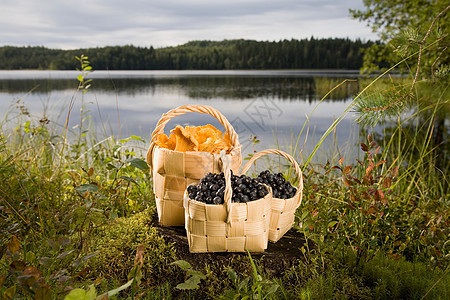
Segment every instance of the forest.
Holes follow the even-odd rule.
[[[73,57],[82,53],[90,58],[91,64],[94,70],[193,70],[272,69],[361,69],[363,62],[364,50],[377,43],[376,42],[337,38],[317,39],[312,37],[308,39],[296,40],[284,40],[276,42],[260,41],[239,39],[235,40],[211,41],[192,41],[180,46],[160,48],[146,47],[139,47],[131,45],[121,46],[112,46],[71,50],[51,49],[44,47],[20,47],[6,46],[0,47],[0,69],[6,70],[21,69],[73,70],[77,67]]]

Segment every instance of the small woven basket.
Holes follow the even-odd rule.
[[[292,156],[282,151],[275,149],[266,149],[255,154],[244,166],[241,174],[245,174],[256,160],[262,156],[269,154],[274,154],[279,155],[285,158],[293,165],[296,175],[296,181],[298,181],[297,190],[294,196],[287,199],[283,199],[272,197],[272,210],[269,228],[269,234],[268,239],[272,242],[276,242],[292,227],[295,216],[295,212],[301,203],[302,199],[303,181],[302,173],[298,164]]]
[[[245,203],[232,203],[231,173],[229,167],[225,167],[225,181],[224,204],[215,205],[203,203],[189,198],[186,190],[184,196],[185,220],[185,225],[190,252],[242,252],[246,251],[255,252],[262,252],[267,248],[268,240],[269,226],[271,211],[271,201],[272,195],[271,188],[267,187],[269,193],[263,198]]]
[[[162,115],[153,132],[146,159],[151,171],[153,179],[153,189],[155,196],[159,221],[162,226],[183,226],[185,221],[183,203],[183,196],[187,186],[191,184],[197,184],[203,176],[210,172],[217,173],[221,171],[222,166],[220,162],[219,154],[214,154],[207,152],[197,152],[191,151],[183,152],[171,150],[157,146],[156,141],[159,135],[164,133],[165,126],[172,118],[186,113],[193,112],[208,114],[216,118],[224,127],[230,138],[232,149],[226,156],[231,162],[231,168],[237,175],[242,161],[241,148],[237,134],[226,118],[218,111],[210,106],[198,105],[185,105],[171,110]]]

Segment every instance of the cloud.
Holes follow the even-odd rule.
[[[55,0],[38,1],[28,0],[16,0],[0,3],[0,40],[3,45],[40,45],[57,48],[74,48],[132,44],[138,46],[151,46],[158,47],[179,45],[192,40],[206,39],[211,40],[234,39],[240,38],[262,40],[302,39],[312,36],[319,37],[343,37],[373,39],[377,37],[363,24],[349,18],[348,8],[361,8],[361,1],[353,0],[336,1],[332,0],[269,0],[230,0],[224,1],[186,0],[127,0],[93,0],[89,1],[79,0],[75,2]]]

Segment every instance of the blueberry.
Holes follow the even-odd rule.
[[[187,191],[190,193],[195,192],[197,191],[197,187],[194,185],[190,185],[187,187]]]
[[[215,204],[221,204],[222,203],[222,199],[220,197],[216,196],[217,197],[214,197],[212,201],[214,205]]]
[[[221,187],[217,190],[216,195],[222,198],[224,197],[224,193],[225,187],[223,186]]]
[[[201,201],[202,202],[203,201],[203,197],[201,195],[197,195],[195,198],[196,201]]]
[[[250,200],[248,196],[247,195],[243,195],[241,199],[241,202],[244,203],[251,201]]]

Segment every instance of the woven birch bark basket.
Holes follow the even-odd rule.
[[[187,190],[184,195],[185,221],[185,225],[190,252],[196,253],[217,252],[242,252],[246,251],[255,252],[262,252],[267,249],[270,217],[271,213],[271,201],[272,195],[271,188],[267,186],[268,192],[266,196],[257,200],[244,203],[232,203],[231,173],[227,163],[224,163],[225,186],[224,197],[224,204],[214,205],[190,199]]]
[[[159,221],[162,226],[183,226],[185,221],[183,202],[183,196],[187,186],[191,184],[197,184],[203,176],[210,172],[215,173],[220,172],[222,167],[219,163],[220,159],[219,154],[215,154],[207,152],[197,152],[191,151],[183,152],[162,148],[156,145],[156,141],[159,135],[164,133],[164,129],[169,120],[175,117],[186,113],[193,112],[208,114],[216,118],[224,127],[229,136],[231,143],[231,151],[225,156],[231,161],[231,168],[237,175],[242,161],[241,150],[241,146],[237,134],[227,119],[218,111],[211,106],[197,105],[185,105],[171,110],[162,115],[153,132],[146,158],[148,164],[150,168],[153,179],[153,189],[155,196]]]
[[[272,242],[276,242],[292,227],[295,216],[295,212],[301,203],[302,199],[303,181],[302,173],[298,164],[292,156],[282,151],[275,149],[267,149],[254,154],[250,160],[245,165],[242,170],[241,174],[245,174],[256,160],[264,155],[275,154],[285,158],[293,165],[296,176],[293,182],[298,182],[297,186],[297,190],[294,196],[287,199],[283,199],[272,197],[272,208],[268,239]]]

